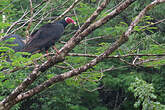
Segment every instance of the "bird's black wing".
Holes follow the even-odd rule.
[[[60,23],[52,24],[48,23],[50,24],[46,24],[39,29],[38,30],[34,35],[33,33],[33,36],[31,40],[26,44],[23,50],[24,51],[33,53],[32,52],[45,48],[46,47],[48,47],[49,48],[52,44],[60,38],[63,33],[64,29],[63,25]]]

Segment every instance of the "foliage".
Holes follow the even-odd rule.
[[[134,105],[136,108],[140,107],[141,104],[142,106],[142,110],[163,110],[165,109],[165,105],[160,104],[160,102],[154,101],[154,100],[158,97],[154,94],[155,90],[152,84],[149,84],[144,81],[140,79],[136,78],[135,81],[136,82],[131,83],[130,87],[129,88],[130,91],[134,93],[135,98],[137,98],[137,103],[136,101]]]
[[[108,58],[98,64],[80,75],[76,76],[54,85],[42,92],[30,98],[23,101],[12,108],[14,110],[34,110],[38,109],[45,110],[138,110],[142,108],[144,110],[163,110],[165,101],[165,82],[164,78],[165,74],[164,67],[165,61],[163,57],[143,56],[138,58],[135,62],[145,61],[145,60],[158,58],[159,60],[147,62],[140,65],[139,66],[129,65],[121,60],[122,59],[132,64],[135,58],[136,57],[118,58]],[[136,54],[164,54],[165,34],[163,22],[162,24],[149,26],[159,20],[164,18],[164,11],[161,11],[165,8],[164,4],[158,6],[141,19],[139,24],[134,29],[133,34],[129,36],[128,42],[115,51],[111,56],[117,55]],[[71,52],[76,53],[99,55],[114,43],[127,29],[130,23],[145,6],[151,2],[151,0],[147,0],[145,1],[137,1],[119,15],[91,33],[91,34],[84,39],[85,40],[75,47]],[[0,41],[0,46],[0,100],[3,100],[15,88],[24,80],[33,69],[33,65],[36,59],[39,59],[37,63],[41,64],[48,59],[42,56],[44,53],[30,55],[29,53],[21,52],[15,52],[8,46],[17,46],[15,45]],[[4,33],[0,33],[0,37],[4,35],[8,28],[24,14],[25,12],[30,10],[29,4],[29,0],[0,0],[0,10],[4,10],[0,18],[0,30],[3,29]],[[34,10],[34,13],[40,11],[40,13],[34,17],[29,32],[37,29],[44,24],[52,21],[56,17],[63,13],[73,2],[75,0],[69,0],[64,6],[60,6],[67,0],[51,0],[51,2],[46,5],[44,4]],[[99,5],[101,0],[83,0],[72,10],[66,15],[72,17],[79,24],[75,26],[68,26],[65,31],[64,35],[61,40],[66,42],[74,35],[73,31],[76,31],[91,15]],[[47,80],[57,75],[68,71],[74,68],[77,68],[89,62],[94,58],[82,57],[67,56],[64,63],[59,63],[42,74],[29,88],[35,87]],[[112,0],[107,7],[96,19],[97,20],[109,14],[122,0]],[[31,14],[29,12],[25,18],[24,18],[11,29],[11,32],[21,26],[30,18]],[[25,38],[26,35],[27,23],[21,29],[15,32]],[[44,0],[33,0],[33,8]],[[15,72],[8,74],[10,70],[15,68],[24,68]],[[60,43],[56,43],[56,48],[61,48],[64,44]],[[2,15],[6,16],[6,20],[4,22]],[[8,42],[12,42],[14,40],[9,38]],[[51,48],[49,52],[55,52]],[[111,69],[108,71],[102,72],[107,69]],[[45,5],[47,8],[42,9]],[[39,21],[43,18],[43,21]],[[22,57],[24,56],[30,56],[28,57]],[[95,38],[100,37],[102,38]]]

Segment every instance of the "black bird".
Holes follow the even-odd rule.
[[[11,38],[16,38],[11,42],[5,42],[8,44],[19,44],[16,46],[6,46],[11,48],[16,52],[20,51],[24,48],[25,44],[23,41],[23,38],[18,35],[13,34],[13,35],[6,36],[1,39],[1,41],[3,41],[7,40]]]
[[[48,51],[48,50],[51,46],[55,44],[56,40],[57,42],[63,34],[64,30],[67,25],[71,23],[76,24],[74,20],[69,17],[66,17],[65,19],[57,21],[53,23],[49,23],[42,26],[37,30],[30,36],[30,40],[27,42],[22,50],[22,51],[32,53],[39,51]],[[57,54],[58,52],[58,51],[55,47]]]
[[[6,40],[9,40],[11,38],[16,38],[12,41],[10,42],[8,41],[4,43],[8,44],[17,44],[17,46],[6,46],[11,48],[16,52],[18,52],[22,50],[25,45],[26,44],[22,41],[24,40],[21,36],[13,34],[12,35],[6,36],[1,39],[0,42],[2,42]],[[1,82],[4,82],[9,79],[4,78],[0,78]],[[12,62],[8,56],[6,60],[8,62]],[[5,67],[1,69],[0,70],[1,71],[2,71],[8,68]],[[3,52],[0,52],[0,56],[1,54]],[[6,72],[5,74],[7,74]]]

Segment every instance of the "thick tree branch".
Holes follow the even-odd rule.
[[[45,71],[56,63],[60,62],[64,60],[64,56],[80,42],[83,38],[89,34],[94,30],[101,26],[120,13],[125,9],[132,3],[136,0],[127,0],[122,4],[116,9],[109,14],[103,18],[94,23],[85,30],[78,36],[76,38],[74,37],[70,40],[69,41],[64,47],[61,51],[62,52],[59,56],[55,56],[51,59],[48,61],[44,63],[40,66],[36,66],[32,73],[11,93],[8,97],[3,100],[0,104],[4,105],[6,107],[10,107],[18,101],[13,100],[18,96],[19,97],[23,95],[18,95],[22,92],[40,75],[40,72],[44,72]],[[121,37],[111,48],[104,52],[101,56],[96,58],[97,59],[92,60],[91,63],[89,63],[84,66],[61,75],[58,75],[55,80],[55,82],[61,81],[65,79],[81,73],[81,72],[85,71],[89,68],[93,66],[103,59],[105,57],[115,50],[118,47],[123,43],[121,42],[125,42],[127,39],[124,38],[126,37]],[[44,86],[35,92],[39,91],[38,92],[42,90],[46,87],[50,86],[52,83],[49,82],[45,84],[49,86]],[[49,80],[52,82],[54,82],[54,78]],[[20,97],[19,99],[21,100]],[[34,95],[33,93],[32,95]],[[18,100],[17,98],[16,100]]]
[[[126,36],[130,34],[126,34],[130,31],[131,31],[133,30],[130,30],[130,27],[128,31],[125,31],[127,32],[123,34],[118,41],[117,41],[109,48],[103,53],[99,56],[94,59],[90,62],[85,65],[80,67],[81,68],[74,69],[68,72],[64,73],[60,75],[58,75],[54,77],[40,85],[33,89],[28,91],[29,92],[23,93],[19,95],[18,96],[16,100],[17,103],[18,101],[23,99],[24,98],[34,95],[34,94],[39,92],[43,90],[48,87],[54,83],[65,80],[66,78],[70,78],[71,77],[79,74],[83,72],[97,64],[97,63],[101,61],[110,54],[114,51],[124,43],[128,40],[128,36]],[[132,25],[130,25],[134,27],[137,24],[135,23]]]
[[[85,22],[83,26],[80,26],[82,27],[78,30],[80,32],[84,30],[86,26],[89,26],[92,21],[96,19],[96,18],[106,6],[109,2],[109,0],[104,0],[100,6],[100,8],[99,6],[96,10],[86,22],[86,24]],[[60,56],[55,56],[54,59],[56,60],[50,60],[44,63],[49,63],[53,64],[54,63],[50,62],[52,61],[56,62],[54,64],[56,63],[58,62],[58,59],[63,59],[64,61],[64,57]],[[77,33],[72,37],[76,37],[78,34],[78,32]],[[14,68],[14,71],[12,70],[11,72],[14,72],[17,71],[18,69],[15,70]],[[70,45],[69,43],[68,45]]]
[[[132,20],[132,22],[128,28],[128,30],[122,35],[121,36],[119,40],[118,40],[103,53],[94,59],[92,60],[88,63],[76,69],[74,69],[70,71],[56,76],[48,80],[36,87],[26,92],[19,95],[18,96],[15,100],[14,102],[19,102],[19,101],[31,96],[32,96],[37,93],[40,92],[46,88],[50,86],[55,83],[62,81],[66,79],[77,75],[83,73],[81,72],[85,72],[88,69],[92,67],[101,61],[108,56],[113,52],[119,47],[126,42],[127,42],[129,36],[133,30],[133,29],[137,24],[140,20],[151,7],[153,7],[153,6],[158,4],[161,3],[160,1],[156,0],[143,9],[135,19],[133,22]],[[162,1],[165,2],[165,0]]]
[[[59,56],[55,56],[51,59],[48,61],[47,61],[40,66],[35,67],[35,68],[31,74],[13,91],[10,95],[3,100],[0,104],[5,105],[7,105],[4,107],[10,107],[15,103],[17,103],[12,99],[14,99],[22,92],[37,78],[40,73],[40,72],[44,72],[45,71],[49,68],[55,64],[64,60],[64,56],[72,49],[76,46],[75,45],[79,43],[83,38],[89,34],[94,30],[104,24],[117,15],[125,9],[132,3],[136,0],[127,0],[116,9],[109,14],[107,16],[93,24],[83,32],[82,33],[82,34],[75,38],[74,36],[70,41],[69,39],[69,43],[67,43],[64,47],[61,52],[62,52]],[[68,48],[67,46],[68,44]]]

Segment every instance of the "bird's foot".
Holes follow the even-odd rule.
[[[54,50],[55,50],[57,55],[60,55],[60,53],[58,49],[54,46],[53,45]]]

